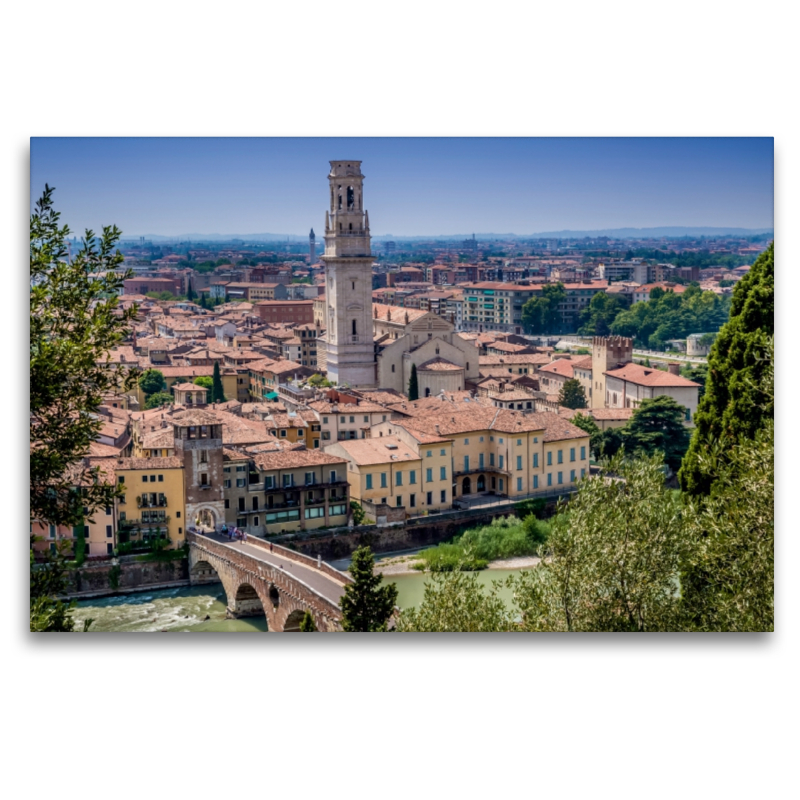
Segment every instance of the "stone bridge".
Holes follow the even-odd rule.
[[[265,615],[269,632],[297,631],[306,611],[310,611],[318,631],[341,631],[341,611],[338,604],[346,583],[352,583],[352,578],[321,561],[254,537],[249,537],[247,543],[232,541],[218,533],[201,533],[189,528],[186,538],[189,544],[189,567],[190,581],[193,585],[221,581],[226,594],[228,614],[233,617]]]

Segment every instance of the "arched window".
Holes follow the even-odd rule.
[[[353,209],[354,205],[354,190],[352,186],[348,186],[347,189],[347,205],[348,209]]]

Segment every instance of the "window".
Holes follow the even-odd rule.
[[[522,445],[522,441],[521,439],[517,439],[517,446],[521,446]]]
[[[370,491],[373,487],[372,476],[373,478],[372,474],[368,474],[365,476],[366,484],[366,489]]]
[[[410,470],[409,477],[409,484],[416,484],[416,470]]]
[[[305,519],[310,519],[319,518],[324,516],[324,508],[320,506],[314,507],[305,509]]]
[[[505,479],[501,478],[499,480],[499,491],[502,492],[504,491],[504,480]]]
[[[118,479],[118,481],[120,484],[124,484],[125,483],[125,479],[124,476],[120,476]]]
[[[387,487],[387,473],[381,473],[381,481],[380,485],[382,489]]]
[[[411,494],[409,500],[409,506],[413,508],[416,507],[416,496],[415,494]]]
[[[445,466],[441,466],[443,467],[440,467],[440,480],[446,480],[447,478],[447,469]]]
[[[484,442],[484,436],[480,436],[479,438],[479,442],[482,443]]]
[[[305,485],[312,485],[316,483],[315,476],[315,472],[305,472]]]
[[[517,478],[517,491],[520,492],[522,491],[522,478]]]
[[[237,488],[242,488],[246,486],[246,479],[244,478],[237,478],[236,480],[236,484]]]
[[[426,471],[426,481],[428,482],[432,482],[433,480],[433,472],[432,468],[427,468]]]
[[[363,420],[366,423],[370,422],[369,421],[369,417],[368,415],[364,415]]]
[[[552,473],[547,473],[547,487],[552,486]]]
[[[247,523],[247,521],[245,517],[238,517],[236,521],[236,526],[242,528],[246,527]]]
[[[106,525],[106,537],[108,538],[112,538],[113,534],[113,530],[111,525]]]
[[[275,476],[270,475],[265,477],[265,489],[271,489],[276,488],[276,483]]]
[[[573,447],[574,448],[570,448],[570,461],[573,462],[575,461],[575,448]]]
[[[285,429],[281,429],[280,432],[280,437],[285,438],[287,437],[287,430]]]
[[[395,473],[396,477],[396,486],[401,486],[403,485],[402,476],[402,471],[398,471]]]
[[[223,487],[226,488],[231,488],[231,479],[224,479],[223,483]]]
[[[253,516],[252,525],[254,526],[258,526],[259,524],[259,519],[256,515],[254,518]]]
[[[570,472],[570,481],[573,482],[576,480],[576,471],[577,470],[573,469]]]
[[[585,452],[586,454],[586,450],[585,446],[581,446],[581,452],[580,456],[581,460],[584,460],[586,457]]]
[[[397,495],[399,496],[396,497],[396,505],[397,507],[401,507],[402,505],[402,496]]]
[[[533,478],[533,487],[534,489],[538,489],[538,475],[534,475]]]
[[[238,510],[240,511],[244,511],[245,509],[245,498],[239,496],[238,501]]]
[[[516,468],[518,472],[522,470],[522,456],[518,454],[517,459],[517,464]]]
[[[552,451],[547,452],[547,466],[551,466],[552,464]]]
[[[563,482],[563,474],[560,470],[557,474],[557,480],[558,484],[562,484]]]
[[[285,474],[282,476],[283,480],[282,481],[283,487],[291,487],[294,483],[292,474]]]
[[[231,468],[228,466],[229,467],[224,467],[223,470],[224,473],[229,473],[231,472]]]
[[[446,490],[441,490],[440,495],[440,502],[442,503],[446,503],[447,498],[447,494]]]
[[[504,455],[501,454],[499,457],[499,467],[501,470],[504,469]]]
[[[585,468],[582,468],[581,471],[581,478],[585,477],[585,472],[586,472]]]
[[[393,363],[391,366],[391,370],[394,374],[395,370],[395,366]]]
[[[323,424],[328,424],[328,418],[327,416],[323,416],[322,419]]]
[[[181,517],[181,513],[180,511],[176,511],[175,514],[176,518],[180,518]]]
[[[464,471],[469,471],[470,467],[469,460],[469,456],[465,454],[464,459]]]
[[[469,439],[468,438],[464,439],[464,445],[469,445]]]
[[[350,416],[349,421],[350,419],[350,423],[354,423],[355,422],[355,418],[354,416]]]
[[[503,437],[499,437],[499,444],[503,444],[504,443],[504,439]]]
[[[489,461],[490,467],[496,466],[495,465],[495,454],[490,452],[489,457]]]
[[[432,457],[432,452],[431,450],[427,450],[426,453],[426,457],[428,457],[428,458]]]
[[[142,475],[142,482],[148,482],[148,476],[146,475]]]
[[[444,456],[446,455],[446,451],[445,449],[441,449],[440,452],[440,456]]]
[[[534,453],[533,456],[533,467],[537,469],[539,465],[538,461],[538,453]]]
[[[208,478],[207,474],[203,473],[200,477],[201,477],[200,482],[201,486],[208,486],[209,484]]]
[[[237,465],[236,468],[236,472],[237,472],[241,473],[246,472],[246,466],[244,465]]]
[[[563,463],[563,452],[562,450],[558,450],[557,455],[557,463],[559,464]]]
[[[229,509],[230,507],[230,503],[229,499],[226,498],[224,501],[224,508]]]

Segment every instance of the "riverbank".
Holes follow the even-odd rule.
[[[414,569],[412,565],[420,561],[418,552],[378,560],[375,565],[375,571],[385,576],[421,574],[419,570]],[[522,556],[508,559],[499,559],[488,563],[487,570],[519,570],[536,566],[541,558],[534,556]]]

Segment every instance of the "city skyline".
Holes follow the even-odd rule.
[[[191,138],[31,138],[31,205],[46,184],[54,186],[63,221],[77,234],[114,223],[125,235],[178,237],[272,235],[307,236],[309,228],[321,229],[326,201],[326,178],[330,160],[351,157],[362,161],[368,210],[375,236],[420,237],[452,236],[468,233],[527,236],[560,231],[593,231],[624,228],[741,228],[758,231],[773,229],[773,139],[767,138]]]

